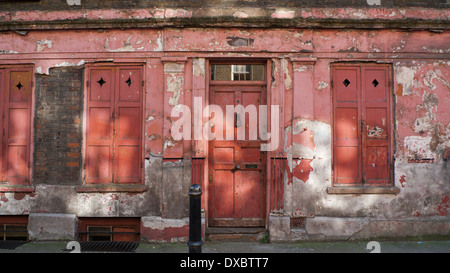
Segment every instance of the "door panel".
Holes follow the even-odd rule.
[[[333,84],[335,87],[335,100],[338,102],[357,102],[358,98],[358,70],[354,68],[340,68],[335,70],[335,73],[333,79]]]
[[[346,108],[340,107],[342,108],[337,108],[335,113],[336,115],[335,121],[336,128],[335,133],[337,143],[342,143],[342,145],[351,145],[356,146],[358,142],[358,108]]]
[[[358,163],[359,155],[359,149],[356,147],[335,147],[335,166],[336,178],[339,183],[359,183],[360,179]]]
[[[139,180],[140,164],[139,155],[139,147],[136,145],[121,145],[118,147],[117,160],[117,182],[138,182]]]
[[[233,190],[234,184],[234,174],[228,169],[221,169],[219,168],[214,171],[214,200],[212,209],[214,210],[213,218],[225,218],[232,219],[234,216],[234,194]]]
[[[111,107],[90,107],[88,115],[89,117],[89,127],[88,125],[89,138],[92,139],[102,140],[109,141],[111,136],[111,125],[112,125],[110,121],[111,117]]]
[[[257,126],[252,126],[257,123],[257,114],[251,113],[234,113],[232,120],[226,120],[226,106],[255,106],[257,110],[260,103],[265,103],[265,89],[260,86],[245,86],[234,85],[230,86],[210,86],[210,103],[221,106],[224,115],[223,126],[223,136],[226,137],[226,128],[230,129],[228,133],[234,140],[214,140],[209,142],[210,177],[209,194],[209,220],[210,226],[227,226],[231,227],[244,226],[265,226],[265,154],[260,151],[261,142],[258,137]],[[249,131],[255,131],[254,141],[250,139]],[[238,138],[239,130],[245,131],[244,137]]]
[[[28,132],[29,124],[28,113],[28,109],[13,109],[9,108],[9,117],[7,135],[7,148],[8,154],[7,158],[6,175],[7,175],[6,180],[8,181],[13,180],[21,180],[27,177],[28,166],[27,153]]]
[[[99,183],[100,182],[109,182],[112,177],[111,162],[111,147],[108,145],[96,145],[92,144],[87,147],[86,155],[87,153],[86,160],[87,167],[86,170],[86,177],[87,181],[94,183],[95,182]]]
[[[127,68],[120,68],[119,73],[119,88],[120,92],[119,97],[119,101],[124,102],[135,102],[139,103],[141,96],[142,91],[141,90],[141,86],[142,81],[141,76],[141,69]]]
[[[237,180],[237,192],[236,211],[240,213],[239,217],[244,218],[256,219],[260,218],[264,218],[263,211],[264,211],[263,204],[265,203],[260,200],[266,196],[262,193],[263,188],[260,184],[262,183],[259,170],[253,171],[246,170],[239,172],[240,176]]]
[[[91,102],[98,101],[103,101],[108,102],[112,101],[113,94],[112,91],[114,89],[113,72],[111,68],[100,68],[98,69],[92,69],[90,75],[91,84],[90,85],[90,90],[89,99]]]

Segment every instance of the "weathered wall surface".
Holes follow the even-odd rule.
[[[166,28],[106,29],[3,31],[0,35],[0,65],[33,64],[35,69],[35,101],[33,176],[34,193],[0,192],[0,215],[33,213],[34,220],[40,214],[52,213],[74,215],[78,217],[103,216],[143,217],[141,231],[144,237],[153,241],[186,238],[189,186],[193,177],[204,177],[202,161],[207,155],[207,144],[200,141],[176,141],[171,137],[172,109],[181,104],[192,106],[194,96],[207,97],[206,60],[212,58],[258,58],[271,60],[271,103],[281,105],[280,147],[274,154],[274,166],[269,177],[270,212],[269,227],[273,240],[356,238],[426,234],[449,234],[449,175],[450,119],[449,115],[450,31],[441,29],[437,31],[388,29],[359,30],[351,28],[343,30],[299,28]],[[327,189],[331,184],[332,118],[330,65],[337,62],[373,62],[392,64],[393,74],[395,175],[394,185],[400,189],[399,194],[328,194]],[[84,72],[86,65],[97,62],[116,63],[136,62],[145,64],[145,192],[81,192],[77,187],[82,185]],[[426,9],[396,9],[407,4],[439,8],[447,3],[439,2],[388,1],[395,9],[361,9],[359,13],[341,9],[299,11],[304,18],[394,19],[422,19],[431,16],[437,20],[448,20],[448,10]],[[113,11],[100,14],[92,2],[82,1],[82,8],[95,10],[79,12],[50,12],[41,18],[40,12],[22,13],[6,6],[2,14],[3,26],[29,20],[99,19],[104,16],[114,19],[143,19],[145,14]],[[188,11],[163,9],[149,16],[188,18],[194,15]],[[296,12],[264,11],[264,16],[279,16],[290,19]],[[306,218],[301,228],[290,228],[290,218]],[[235,9],[229,16],[242,19],[253,15]],[[120,1],[101,1],[108,8],[120,8]],[[49,10],[58,10],[62,8],[54,3]],[[204,5],[200,2],[188,2],[192,5]],[[140,0],[137,8],[145,8]],[[296,4],[303,1],[288,1]]]
[[[303,0],[285,1],[281,2],[270,0],[262,0],[242,1],[232,0],[208,1],[204,0],[198,1],[158,1],[160,0],[144,1],[134,0],[125,2],[121,1],[112,0],[97,2],[78,0],[67,0],[63,1],[53,0],[48,0],[41,3],[19,3],[1,3],[0,8],[7,10],[64,10],[69,8],[78,9],[102,9],[113,8],[117,9],[130,8],[150,8],[159,7],[182,8],[197,8],[212,7],[216,8],[233,7],[258,7],[262,8],[275,7],[364,7],[376,6],[391,7],[426,7],[443,8],[447,7],[448,2],[445,0],[429,1],[423,0],[413,0],[409,1],[405,0]]]

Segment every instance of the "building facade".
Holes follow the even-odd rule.
[[[291,1],[281,4],[276,1],[47,1],[0,1],[0,33],[1,143],[0,221],[3,239],[22,237],[31,240],[124,240],[158,242],[187,241],[189,225],[189,188],[192,183],[202,186],[202,221],[205,238],[231,230],[240,235],[258,230],[274,241],[326,240],[449,235],[450,180],[449,175],[450,145],[450,52],[449,11],[447,1],[357,0],[347,1]]]

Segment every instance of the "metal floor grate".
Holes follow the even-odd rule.
[[[27,241],[23,241],[5,240],[1,240],[0,243],[0,249],[4,249],[13,250],[22,245],[26,243],[27,243]]]
[[[139,243],[137,242],[107,241],[91,241],[87,242],[80,242],[81,251],[84,252],[90,252],[88,251],[97,252],[134,252],[139,245]]]

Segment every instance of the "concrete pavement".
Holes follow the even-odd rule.
[[[369,241],[322,242],[281,243],[236,242],[207,242],[202,245],[202,253],[368,253],[372,252],[387,253],[450,253],[450,240],[423,241],[417,240],[411,240],[407,241],[381,241],[369,244]],[[19,246],[14,249],[0,249],[0,253],[67,253],[66,247],[68,242],[51,242],[48,241],[44,242],[29,242]],[[134,252],[137,253],[188,253],[189,249],[186,243],[166,243],[162,244],[140,243]]]

